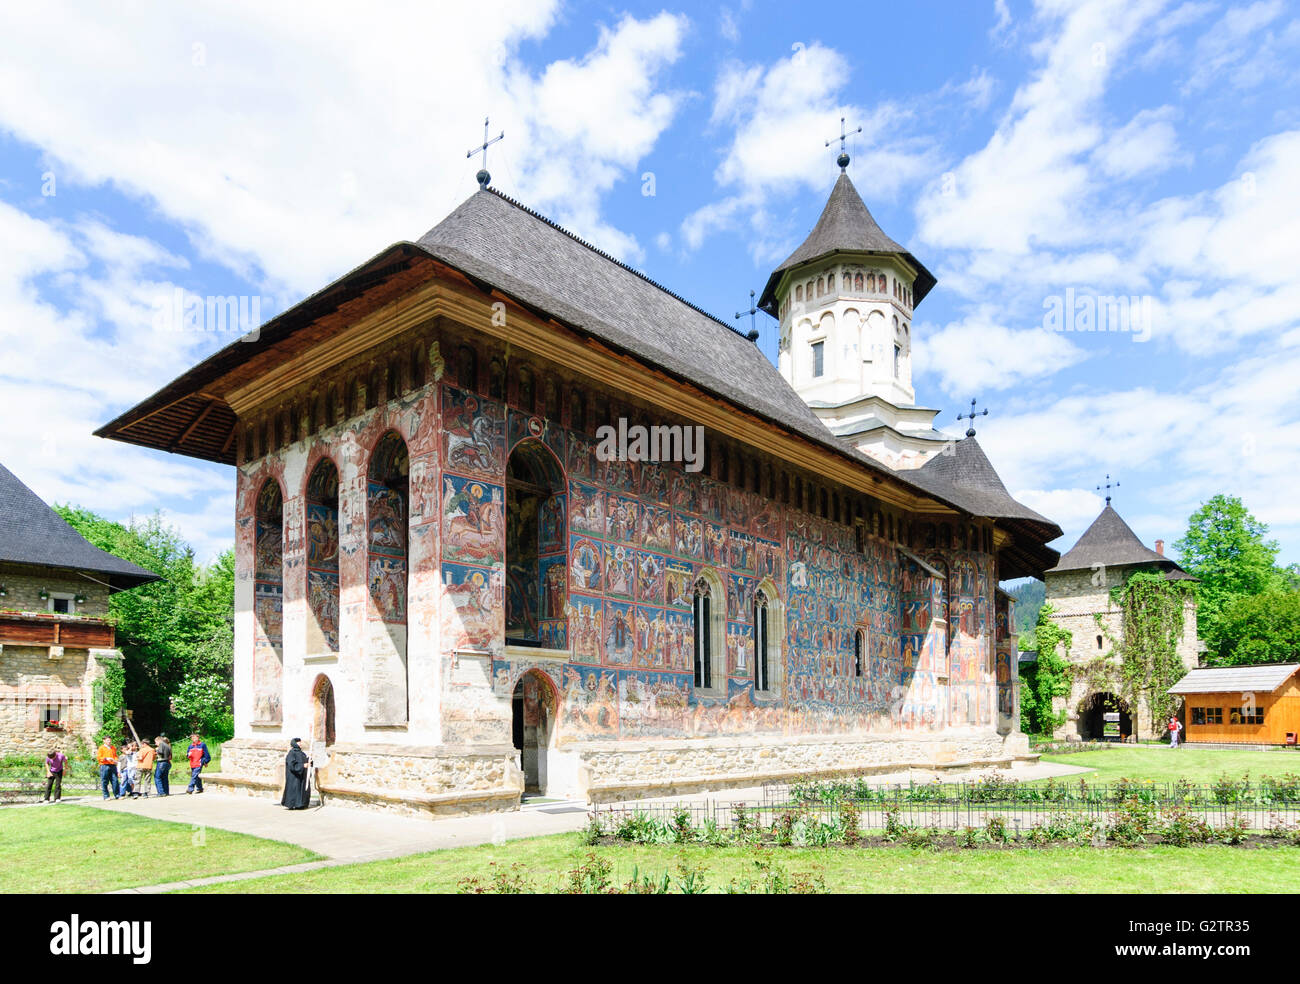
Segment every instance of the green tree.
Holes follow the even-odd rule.
[[[1068,697],[1070,690],[1069,665],[1062,653],[1067,652],[1072,644],[1072,634],[1050,618],[1055,609],[1049,604],[1042,604],[1033,634],[1038,656],[1037,661],[1021,668],[1021,731],[1029,735],[1048,736],[1065,721],[1065,712],[1053,710],[1054,697]]]
[[[1177,651],[1183,635],[1185,605],[1191,589],[1187,580],[1170,581],[1159,571],[1139,571],[1130,575],[1125,583],[1111,589],[1111,600],[1122,609],[1122,633],[1120,670],[1122,695],[1134,713],[1144,702],[1151,716],[1153,728],[1159,733],[1159,726],[1176,708],[1179,701],[1166,692],[1188,672]]]
[[[1258,594],[1235,598],[1228,602],[1221,615],[1222,642],[1219,650],[1210,661],[1215,665],[1235,665],[1272,662],[1288,662],[1300,660],[1300,592],[1293,590],[1271,590]]]
[[[172,714],[171,706],[186,680],[213,675],[226,681],[226,703],[228,708],[233,648],[232,640],[234,563],[232,550],[223,554],[207,569],[196,563],[192,548],[158,515],[124,525],[79,508],[57,506],[58,513],[92,545],[161,575],[158,581],[110,597],[110,613],[116,624],[118,645],[124,656],[124,706],[132,709],[138,730],[155,732],[179,722]],[[214,734],[215,741],[227,736]]]
[[[1222,621],[1225,608],[1234,599],[1263,592],[1283,584],[1285,575],[1275,567],[1278,543],[1265,538],[1269,528],[1253,516],[1239,498],[1220,494],[1207,501],[1190,518],[1185,536],[1174,544],[1182,567],[1200,581],[1196,584],[1198,632],[1212,652],[1221,652],[1225,639]]]

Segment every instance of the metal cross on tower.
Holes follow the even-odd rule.
[[[968,414],[959,414],[957,417],[958,421],[965,419],[969,419],[971,423],[965,435],[967,437],[975,437],[974,421],[977,416],[988,416],[988,410],[986,409],[977,413],[975,410],[977,400],[972,399],[971,404],[971,412]]]
[[[482,153],[481,167],[475,176],[481,189],[485,189],[490,181],[490,175],[486,168],[486,153],[489,146],[503,139],[504,130],[496,138],[488,139],[489,127],[489,118],[485,117],[484,128],[484,141],[480,146],[472,148],[467,152],[467,159],[477,152]]]
[[[1099,485],[1095,488],[1100,491],[1104,488],[1106,491],[1106,502],[1108,506],[1111,501],[1110,489],[1113,487],[1119,487],[1120,483],[1117,481],[1111,483],[1109,474],[1105,475],[1106,481],[1104,486]]]
[[[758,342],[759,333],[755,325],[755,316],[758,309],[755,304],[755,291],[751,289],[749,293],[751,303],[751,307],[746,311],[741,311],[736,313],[735,318],[739,319],[747,313],[751,319],[751,328],[746,337],[753,342]]]
[[[840,149],[840,153],[837,158],[837,163],[840,167],[842,171],[846,169],[850,159],[845,149],[845,143],[848,135],[851,135],[845,129],[845,118],[841,116],[841,133],[838,139],[841,145]],[[862,133],[862,127],[860,126],[855,130],[850,133]],[[834,137],[826,141],[825,146],[829,147]]]

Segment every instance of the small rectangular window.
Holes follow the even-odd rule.
[[[901,358],[901,350],[900,346],[896,345],[894,347],[894,374],[895,378],[899,378],[900,374]]]
[[[824,371],[823,351],[824,347],[824,343],[820,341],[812,344],[813,364],[813,377],[818,378],[822,376]]]

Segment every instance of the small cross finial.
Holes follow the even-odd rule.
[[[972,399],[971,404],[971,412],[968,414],[960,414],[956,417],[959,421],[963,419],[969,419],[971,423],[965,435],[967,437],[974,437],[976,433],[974,427],[974,419],[978,416],[987,416],[989,410],[985,409],[977,413],[975,409],[977,400]]]
[[[755,296],[755,291],[751,288],[749,295],[751,302],[751,307],[746,311],[741,311],[736,313],[735,318],[739,319],[747,313],[751,319],[751,328],[746,337],[751,341],[757,342],[759,334],[754,322],[755,317],[757,310],[754,300]]]
[[[467,159],[477,152],[482,154],[481,168],[475,175],[481,189],[485,189],[490,181],[490,175],[486,168],[486,161],[487,147],[503,139],[504,135],[503,130],[496,138],[488,139],[489,127],[489,118],[485,117],[484,126],[484,141],[480,146],[472,148],[467,152]]]
[[[840,142],[840,152],[837,158],[837,163],[843,172],[846,169],[850,159],[845,149],[845,143],[849,132],[846,132],[845,125],[845,118],[841,116],[841,133],[838,138]],[[860,126],[851,133],[862,133],[862,127]],[[830,147],[831,141],[836,138],[832,138],[826,141],[825,146]]]
[[[1109,474],[1106,474],[1104,486],[1100,485],[1095,488],[1099,490],[1105,489],[1107,493],[1105,499],[1107,505],[1109,505],[1111,501],[1110,489],[1113,487],[1119,487],[1120,483],[1116,481],[1112,483]]]

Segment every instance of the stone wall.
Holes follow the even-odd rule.
[[[1102,659],[1118,662],[1123,637],[1123,611],[1109,599],[1111,588],[1124,582],[1139,566],[1115,566],[1094,571],[1089,569],[1047,575],[1045,601],[1055,608],[1052,620],[1073,635],[1069,652],[1062,655],[1076,667]],[[1058,740],[1080,740],[1080,711],[1095,693],[1120,693],[1119,672],[1112,671],[1105,682],[1080,678],[1074,680],[1069,697],[1057,698],[1056,709],[1066,711],[1066,722],[1052,734]],[[1184,608],[1184,630],[1177,647],[1179,656],[1188,670],[1199,665],[1200,647],[1198,639],[1195,601],[1189,597]],[[1159,736],[1163,729],[1154,727],[1146,702],[1142,701],[1133,713],[1133,734],[1140,740]]]
[[[864,772],[890,772],[910,768],[951,768],[1009,764],[1028,755],[1027,737],[1017,733],[1005,736],[985,734],[901,739],[887,736],[867,736],[855,738],[717,739],[685,742],[613,743],[578,748],[582,790],[594,803],[651,796],[683,794],[699,790],[759,785],[765,782]]]
[[[57,745],[70,755],[83,750],[80,746],[92,747],[100,724],[94,698],[94,683],[104,676],[104,660],[121,659],[116,650],[92,650],[65,648],[62,658],[50,659],[48,647],[0,646],[0,755],[28,755],[46,752]],[[42,727],[46,707],[57,708],[58,719],[64,722],[64,731],[47,731]]]
[[[50,569],[27,565],[0,564],[0,584],[4,585],[6,593],[0,600],[0,610],[10,610],[22,612],[46,612],[51,610],[48,599],[40,599],[40,591],[84,597],[85,601],[75,604],[75,614],[100,618],[108,616],[108,589],[97,583],[64,570]]]

